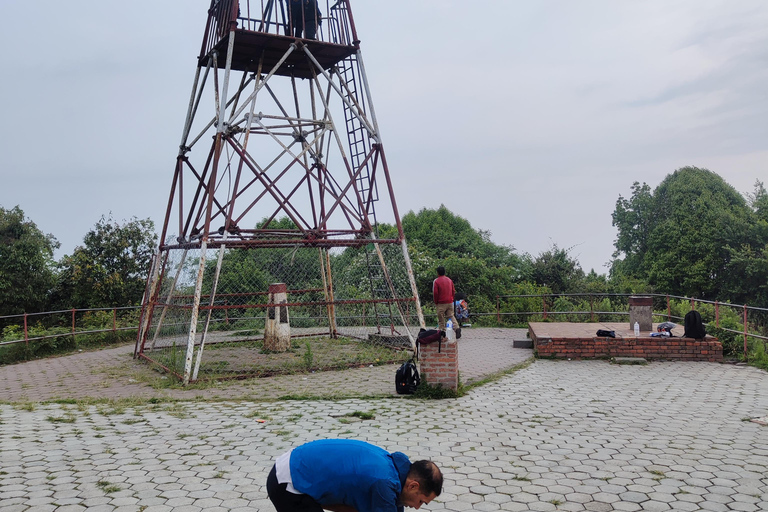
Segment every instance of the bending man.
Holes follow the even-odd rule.
[[[324,509],[336,512],[402,512],[404,507],[419,508],[441,494],[443,477],[436,465],[427,459],[411,463],[405,454],[398,452],[390,453],[376,446],[358,440],[332,439],[314,441],[300,446],[278,458],[267,479],[267,491],[270,499],[278,512],[320,512]]]

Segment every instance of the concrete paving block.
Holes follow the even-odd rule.
[[[609,512],[614,510],[613,506],[608,503],[597,501],[592,501],[584,504],[585,510],[592,512]]]

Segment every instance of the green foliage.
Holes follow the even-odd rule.
[[[52,317],[29,326],[27,332],[29,343],[25,342],[24,330],[22,325],[9,325],[0,332],[0,341],[9,342],[19,342],[0,346],[0,365],[50,356],[69,353],[79,350],[85,350],[135,340],[136,330],[132,328],[123,330],[123,328],[136,326],[138,322],[138,310],[132,310],[122,313],[113,320],[113,312],[109,311],[89,311],[78,319],[75,330],[78,334],[72,335],[71,324],[64,326],[69,320],[69,314],[66,321]]]
[[[555,243],[550,250],[542,252],[532,263],[531,278],[537,285],[548,287],[554,294],[579,292],[583,287],[585,275],[578,262],[569,256],[569,249],[561,249]]]
[[[748,193],[747,198],[750,205],[753,209],[760,220],[768,222],[768,191],[766,191],[764,184],[760,180],[756,180],[753,193]]]
[[[718,175],[708,170],[694,167],[684,167],[667,176],[652,194],[648,185],[633,184],[631,199],[618,198],[613,216],[613,224],[618,230],[611,276],[646,280],[651,287],[668,293],[715,300],[760,300],[766,293],[765,287],[745,285],[744,274],[768,279],[765,249],[768,242],[768,228],[759,217],[766,201],[764,188],[757,186],[751,205]],[[766,279],[755,283],[765,283]]]
[[[764,370],[768,370],[768,351],[766,347],[766,342],[763,340],[752,338],[749,345],[750,349],[749,357],[749,361],[751,365]]]
[[[474,229],[468,221],[450,212],[444,205],[436,210],[423,209],[417,214],[410,212],[404,216],[402,221],[421,301],[428,308],[432,301],[432,282],[437,277],[436,268],[441,265],[445,267],[447,275],[453,280],[457,291],[468,295],[471,310],[487,312],[495,309],[496,296],[505,293],[516,283],[521,281],[529,271],[530,262],[514,253],[514,248],[494,244],[490,239],[490,232]]]
[[[150,219],[139,220],[135,218],[121,225],[111,218],[102,217],[91,231],[85,235],[82,246],[78,246],[72,255],[64,257],[59,265],[60,271],[56,293],[56,298],[60,307],[92,308],[105,307],[119,307],[139,304],[143,295],[147,273],[152,258],[157,236],[154,231],[154,224]]]
[[[460,392],[443,386],[439,384],[437,385],[431,385],[422,378],[422,380],[412,397],[418,399],[451,399],[460,397]]]
[[[311,345],[308,340],[305,344],[305,350],[303,356],[304,364],[307,370],[311,370],[313,363],[313,357]]]
[[[46,328],[39,324],[28,327],[28,336],[31,341],[0,346],[0,365],[39,358],[59,353],[73,351],[76,347],[76,343],[69,329],[62,327]],[[25,340],[22,326],[7,326],[2,332],[2,341]]]
[[[452,213],[442,204],[437,210],[423,209],[417,214],[410,212],[403,217],[402,222],[405,235],[410,244],[414,244],[426,248],[435,259],[444,259],[451,256],[462,257],[474,257],[485,261],[492,266],[514,266],[519,262],[512,247],[495,245],[490,239],[491,233],[487,231],[475,230],[467,220]]]
[[[46,304],[49,292],[54,282],[54,270],[53,251],[60,246],[55,238],[40,231],[34,222],[25,218],[23,211],[17,206],[9,210],[0,207],[0,316],[17,314],[42,310]],[[4,325],[0,322],[0,329]]]

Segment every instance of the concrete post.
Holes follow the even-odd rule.
[[[264,337],[264,348],[271,351],[278,352],[284,352],[291,348],[290,337],[290,328],[288,308],[282,304],[287,304],[287,286],[283,282],[269,285],[269,303],[279,305],[267,308]]]
[[[633,329],[636,321],[639,325],[641,332],[650,332],[653,330],[652,319],[652,297],[644,296],[629,296],[629,323],[630,329]]]

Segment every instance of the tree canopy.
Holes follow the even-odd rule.
[[[555,243],[552,248],[541,253],[531,264],[531,277],[533,282],[541,286],[545,286],[553,293],[571,293],[583,291],[585,275],[578,261],[570,257],[568,249],[559,248]]]
[[[60,246],[53,235],[45,234],[30,220],[26,218],[24,212],[17,206],[9,210],[0,207],[0,316],[38,311],[45,306],[49,292],[54,282],[54,250]]]
[[[669,293],[713,300],[733,300],[745,297],[745,293],[738,291],[739,281],[743,279],[745,267],[755,268],[755,253],[763,248],[766,241],[756,209],[751,208],[746,199],[714,172],[694,167],[684,167],[668,175],[652,193],[648,184],[633,183],[631,198],[619,197],[613,215],[613,224],[618,230],[611,273],[613,278],[623,277],[645,279],[653,288]],[[757,191],[752,204],[762,207],[765,189]]]
[[[140,304],[144,292],[147,274],[154,251],[157,238],[154,228],[154,223],[149,219],[140,220],[135,218],[121,224],[110,218],[102,217],[84,237],[82,246],[76,247],[72,255],[63,257],[59,265],[59,274],[55,300],[63,307],[89,308],[100,307],[120,307]]]

